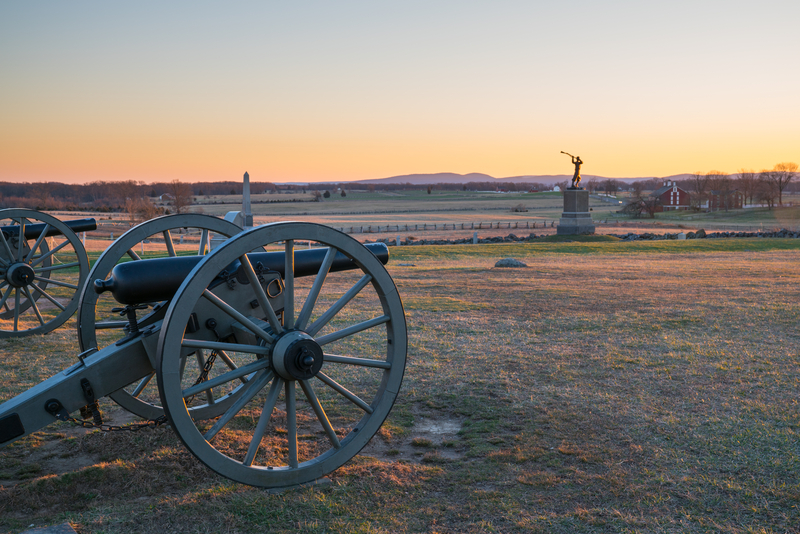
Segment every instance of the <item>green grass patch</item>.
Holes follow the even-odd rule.
[[[578,241],[576,236],[570,236],[569,242],[541,240],[529,243],[511,244],[448,245],[438,246],[411,246],[391,247],[390,252],[390,263],[429,259],[456,261],[463,258],[500,258],[509,256],[520,258],[551,254],[608,255],[671,254],[708,254],[724,252],[760,252],[800,250],[800,239],[768,238],[742,238],[675,240],[641,241],[624,242],[614,238],[606,239]],[[441,262],[441,269],[450,264]]]

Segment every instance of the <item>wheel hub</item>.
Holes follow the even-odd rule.
[[[29,264],[20,262],[21,263],[15,263],[11,265],[6,273],[6,279],[10,285],[17,288],[26,286],[32,283],[35,278],[35,271]]]
[[[321,370],[323,363],[323,351],[317,342],[309,335],[300,331],[290,331],[278,339],[273,348],[271,356],[273,369],[283,378],[287,380],[306,380],[312,378]]]

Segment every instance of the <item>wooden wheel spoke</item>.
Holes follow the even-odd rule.
[[[233,361],[224,350],[217,349],[217,354],[223,361],[231,370],[237,370],[238,366]],[[238,378],[243,384],[248,382],[248,376],[242,376]]]
[[[70,243],[67,239],[55,247],[51,249],[46,253],[36,258],[30,265],[33,267],[41,263],[46,259],[51,257],[54,254],[59,251],[63,248]]]
[[[209,231],[206,229],[202,229],[201,236],[199,245],[197,255],[205,255],[207,251],[209,242]]]
[[[32,298],[30,293],[27,287],[22,287],[23,290],[31,306],[41,325],[43,326],[46,322],[43,318],[37,305],[36,301]]]
[[[332,389],[369,414],[373,414],[373,409],[365,402],[346,388],[322,372],[318,372],[316,377]]]
[[[23,261],[25,244],[27,246],[27,239],[24,232],[25,228],[25,218],[20,218],[19,222],[18,251],[18,256],[17,261],[21,262]]]
[[[283,380],[276,376],[271,385],[255,430],[247,451],[243,464],[247,466],[251,466],[259,448],[278,398]]]
[[[284,282],[284,314],[283,316],[285,328],[290,329],[294,328],[294,304],[295,300],[294,285],[294,240],[288,239],[285,243],[285,259]]]
[[[317,338],[317,343],[321,346],[343,338],[388,322],[390,318],[387,314],[379,317],[356,324],[338,331]]]
[[[65,282],[48,278],[37,276],[33,278],[38,281],[43,281],[47,283],[47,284],[51,284],[76,290],[80,288],[76,285]]]
[[[31,259],[35,253],[35,252],[41,244],[47,233],[51,227],[49,223],[46,223],[44,228],[38,237],[35,243],[24,260],[26,263],[31,261]]]
[[[315,413],[317,418],[325,431],[332,446],[337,449],[341,448],[340,442],[321,404],[316,395],[312,386],[308,380],[301,380],[300,384],[306,397],[311,405]]]
[[[285,381],[285,393],[287,425],[288,457],[288,463],[290,468],[295,468],[299,467],[298,456],[297,427],[295,381]]]
[[[64,263],[56,265],[52,265],[48,267],[42,267],[34,270],[37,274],[40,273],[49,272],[66,269],[77,267],[80,265],[80,262],[76,262]]]
[[[12,263],[14,260],[14,255],[8,243],[4,233],[0,231],[0,241],[2,242],[3,248],[8,256],[8,258]],[[9,265],[9,263],[4,261],[4,265]]]
[[[43,296],[53,304],[61,310],[64,311],[66,308],[49,294],[38,286],[38,285],[32,282],[31,287]],[[50,279],[43,279],[46,280]]]
[[[372,275],[366,274],[340,298],[321,316],[307,329],[307,333],[313,337],[318,332],[345,306],[372,280]]]
[[[155,371],[154,371],[141,380],[134,390],[131,394],[134,397],[138,397],[155,375]]]
[[[204,438],[209,441],[237,414],[241,411],[244,407],[274,376],[271,371],[263,371],[249,383],[244,386],[245,390],[233,404],[224,412],[210,429],[204,434]]]
[[[261,359],[256,361],[215,377],[208,379],[200,384],[194,385],[183,390],[182,394],[184,398],[194,395],[211,387],[217,387],[226,383],[246,376],[269,367],[269,359]]]
[[[238,321],[254,334],[260,337],[269,343],[273,341],[273,337],[268,333],[249,319],[219,298],[207,289],[203,292],[203,296],[225,313]],[[232,351],[236,349],[228,349]]]
[[[13,286],[9,285],[0,301],[0,307],[6,307],[7,311],[9,309],[7,305],[7,301],[10,295],[13,290]]]
[[[162,234],[164,239],[168,254],[171,258],[177,256],[171,234],[169,229],[162,231]]]
[[[20,308],[20,289],[16,287],[15,294],[15,298],[14,317],[13,328],[14,332],[18,332],[18,327]]]
[[[318,297],[325,280],[330,270],[332,264],[337,252],[334,247],[329,247],[325,257],[323,261],[302,309],[297,319],[296,324],[298,329],[303,330],[306,326],[311,316]]]
[[[325,353],[323,356],[324,362],[337,363],[358,366],[387,369],[391,369],[392,366],[390,362],[382,360],[376,360],[343,356]]]
[[[268,296],[262,287],[247,255],[243,254],[240,258],[241,265],[248,280],[259,305],[266,312],[266,317],[273,331],[277,334],[281,334],[283,329],[277,316],[269,300]]]

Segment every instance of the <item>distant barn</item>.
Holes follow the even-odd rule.
[[[675,181],[666,181],[663,186],[655,191],[652,196],[660,200],[660,205],[657,211],[680,210],[686,210],[690,209],[690,194],[686,191],[678,186]]]

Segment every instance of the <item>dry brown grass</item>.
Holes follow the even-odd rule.
[[[389,421],[360,456],[329,476],[333,484],[275,495],[229,482],[198,465],[166,427],[128,435],[76,432],[61,423],[0,452],[0,530],[18,532],[28,525],[71,521],[81,533],[121,532],[792,532],[800,522],[800,425],[796,391],[799,385],[800,249],[783,241],[740,241],[736,252],[679,243],[627,246],[631,244],[489,246],[393,249],[392,273],[405,300],[411,349],[404,387]],[[4,361],[0,394],[4,398],[55,372],[77,352],[74,334],[60,330],[50,336],[0,343]],[[528,263],[528,269],[494,269],[495,260],[511,255]]]

